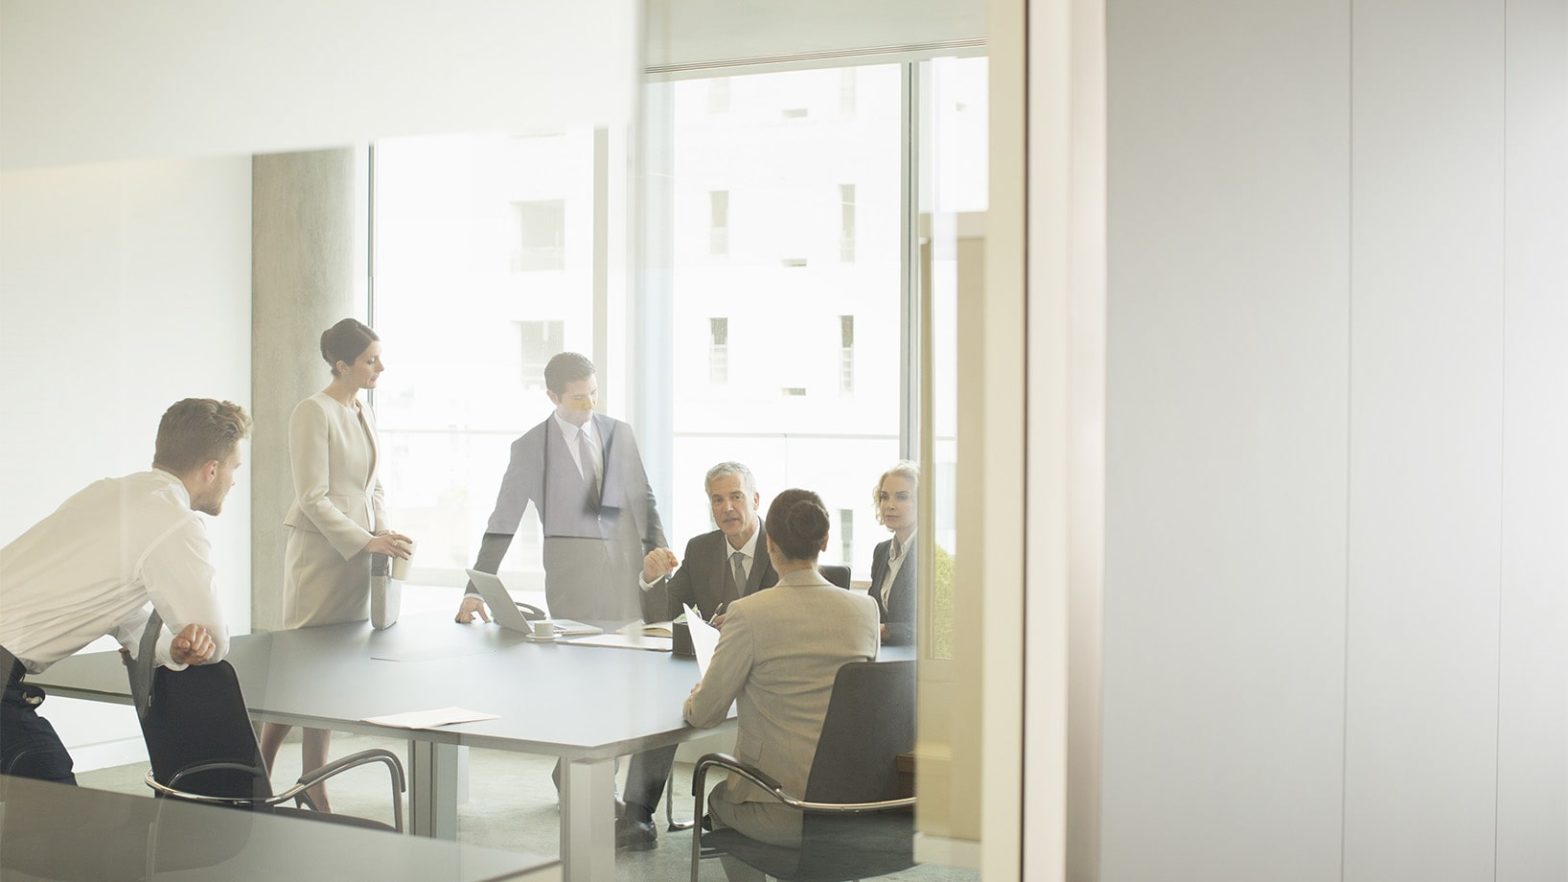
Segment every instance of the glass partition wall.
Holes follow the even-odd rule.
[[[962,290],[974,282],[986,203],[986,60],[966,57],[676,79],[645,84],[641,134],[581,130],[531,137],[476,135],[382,140],[372,148],[370,323],[389,341],[387,378],[375,396],[388,486],[395,486],[400,528],[419,539],[413,603],[447,610],[475,560],[513,440],[553,412],[541,376],[545,361],[563,349],[585,353],[599,363],[600,410],[630,423],[638,437],[668,544],[679,554],[688,540],[715,527],[702,478],[715,462],[742,461],[756,474],[762,509],[785,487],[815,489],[830,509],[831,531],[823,562],[848,565],[856,590],[867,590],[874,547],[889,537],[873,504],[878,476],[903,459],[921,467],[917,646],[923,681],[951,685],[954,619],[966,591],[952,579],[958,547],[954,510],[958,385],[956,330]],[[531,506],[500,568],[518,600],[543,600],[542,528]],[[922,744],[940,744],[948,735],[941,707],[921,707]],[[458,826],[488,844],[508,846],[508,837],[460,808]],[[495,758],[478,750],[467,780],[488,801]],[[675,817],[690,813],[690,768],[681,764],[674,775]],[[648,862],[628,878],[663,878],[671,869]],[[688,842],[661,827],[660,854]]]

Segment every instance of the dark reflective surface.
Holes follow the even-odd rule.
[[[262,815],[242,810],[208,807],[0,776],[0,878],[67,880],[229,880],[246,879],[313,880],[368,879],[449,882],[554,878],[556,861],[420,838],[345,827],[324,822]]]

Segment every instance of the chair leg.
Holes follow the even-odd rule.
[[[674,832],[689,829],[694,826],[695,819],[678,822],[673,817],[673,768],[666,781],[665,796],[667,831]]]

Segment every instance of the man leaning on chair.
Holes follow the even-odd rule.
[[[104,635],[114,635],[127,655],[137,653],[151,603],[166,624],[154,648],[156,663],[174,669],[221,660],[228,651],[229,635],[217,592],[217,578],[205,525],[197,512],[218,516],[240,465],[240,442],[249,435],[251,420],[237,404],[209,399],[183,399],[165,411],[157,431],[152,470],[96,481],[66,500],[59,508],[0,550],[0,667],[7,677],[0,710],[0,773],[75,784],[72,759],[48,721],[37,713],[44,691],[24,681]]]

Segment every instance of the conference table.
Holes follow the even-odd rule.
[[[235,880],[283,880],[301,882],[371,878],[388,882],[552,882],[561,878],[558,860],[394,834],[327,822],[165,800],[0,776],[0,878],[10,880],[157,880],[161,882],[231,882]]]
[[[409,829],[418,835],[454,840],[457,826],[458,748],[464,746],[551,755],[561,758],[561,856],[567,880],[605,882],[614,878],[614,758],[696,738],[714,731],[693,729],[682,720],[681,703],[699,677],[696,661],[663,652],[536,642],[493,624],[456,625],[449,612],[408,616],[387,630],[377,632],[364,622],[247,635],[233,638],[228,658],[237,672],[254,720],[406,739],[409,743]],[[131,704],[128,679],[117,652],[75,655],[28,680],[60,696]],[[498,719],[413,730],[364,722],[365,718],[451,706],[496,714]]]

